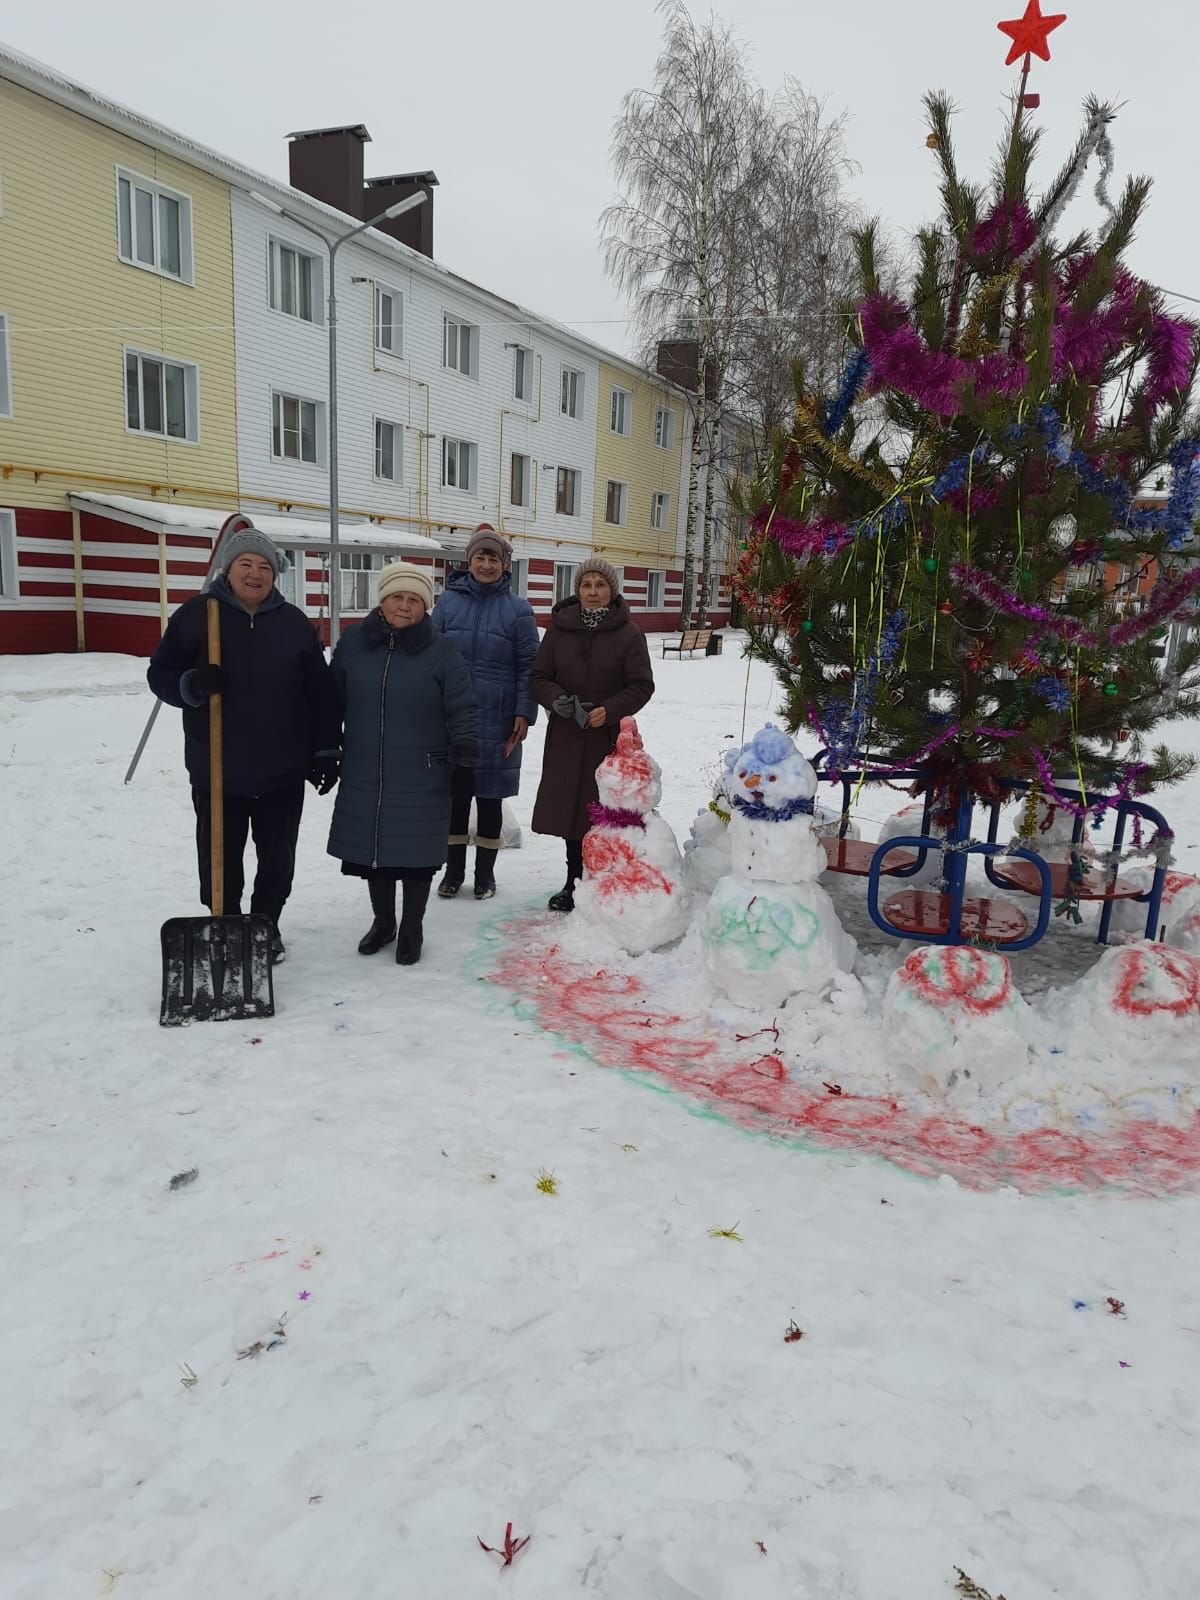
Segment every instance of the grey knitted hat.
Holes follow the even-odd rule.
[[[283,558],[278,548],[264,533],[251,526],[226,537],[221,546],[222,572],[227,574],[234,561],[242,555],[258,555],[270,564],[276,577],[282,572]]]
[[[602,577],[609,585],[615,600],[620,594],[620,577],[614,565],[599,556],[591,556],[582,561],[578,568],[575,581],[575,591],[578,596],[581,581],[586,573],[593,572]]]

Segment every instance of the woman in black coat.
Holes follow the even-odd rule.
[[[453,766],[475,766],[479,757],[477,701],[466,666],[456,648],[434,629],[428,615],[433,599],[432,575],[428,570],[397,561],[378,574],[379,609],[342,637],[333,659],[333,673],[343,707],[344,727],[341,778],[327,850],[342,860],[344,874],[367,878],[375,920],[357,948],[371,955],[395,938],[397,964],[412,965],[419,960],[423,938],[423,918],[433,875],[445,861]],[[396,920],[396,879],[403,883],[403,904],[399,928]]]

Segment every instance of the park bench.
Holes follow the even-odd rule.
[[[707,651],[712,633],[712,628],[686,630],[682,632],[678,641],[671,643],[664,641],[662,649],[663,658],[670,651],[682,656],[685,651],[690,655],[698,650]]]

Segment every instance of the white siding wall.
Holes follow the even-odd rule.
[[[470,529],[483,520],[506,528],[521,556],[552,556],[561,548],[590,549],[595,485],[597,359],[563,339],[520,323],[506,308],[453,283],[419,257],[355,242],[337,252],[340,500],[343,508],[421,521],[427,513],[436,533]],[[327,403],[328,339],[323,302],[319,321],[311,324],[270,309],[268,302],[268,243],[274,236],[322,258],[322,293],[324,297],[324,251],[306,231],[236,191],[232,194],[237,336],[239,465],[243,491],[289,501],[327,504],[327,467],[323,447],[317,465],[272,459],[272,390]],[[404,347],[402,360],[374,350],[374,289],[377,281],[404,295]],[[479,327],[477,379],[443,367],[443,316],[447,313]],[[403,484],[380,481],[374,477],[374,420],[399,422],[404,431]],[[464,439],[477,445],[477,481],[472,493],[441,487],[442,438]],[[530,455],[536,510],[508,505],[512,451]],[[513,398],[513,342],[535,351],[533,400],[525,403]],[[556,471],[562,465],[580,472],[579,515],[561,518],[555,511]],[[560,414],[561,368],[565,364],[584,371],[585,392],[578,420]]]

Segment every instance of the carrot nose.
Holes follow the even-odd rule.
[[[754,774],[746,777],[743,781],[746,788],[753,789],[760,785],[762,776],[758,774]]]

